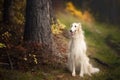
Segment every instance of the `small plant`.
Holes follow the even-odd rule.
[[[55,34],[61,34],[63,29],[65,29],[66,26],[63,24],[57,19],[57,23],[53,24],[52,27],[52,33]]]
[[[0,43],[0,48],[2,48],[6,47],[6,45],[2,43]]]

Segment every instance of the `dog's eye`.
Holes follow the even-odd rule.
[[[75,26],[76,28],[76,25]]]

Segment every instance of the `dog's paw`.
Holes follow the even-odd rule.
[[[92,73],[97,73],[101,70],[100,69],[96,68],[93,68]]]
[[[81,77],[83,77],[83,74],[78,75]]]
[[[96,73],[97,73],[101,70],[98,68],[95,69]]]
[[[74,77],[77,75],[73,72],[72,75]]]

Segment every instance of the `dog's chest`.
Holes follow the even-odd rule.
[[[79,53],[83,51],[84,50],[86,50],[86,44],[84,40],[76,39],[74,41],[74,38],[71,42],[70,48],[71,52],[78,53],[79,51]]]
[[[74,38],[71,42],[71,47],[76,48],[85,46],[85,41],[84,40],[76,39],[74,41]]]

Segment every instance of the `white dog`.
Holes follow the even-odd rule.
[[[68,67],[71,72],[72,72],[72,76],[75,76],[76,74],[76,70],[80,70],[80,75],[82,78],[84,74],[87,74],[91,76],[91,73],[95,73],[100,71],[99,70],[98,68],[95,68],[90,64],[89,59],[86,54],[87,47],[84,39],[84,33],[82,29],[81,23],[73,23],[71,29],[70,28],[71,39],[69,48],[68,61]]]

